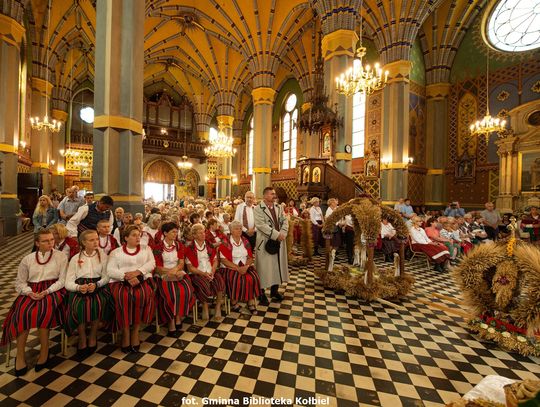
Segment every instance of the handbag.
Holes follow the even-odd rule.
[[[265,244],[265,249],[268,254],[274,255],[278,253],[280,249],[281,241],[269,239]]]

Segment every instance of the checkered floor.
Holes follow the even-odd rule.
[[[204,397],[239,400],[241,406],[246,396],[264,406],[270,397],[292,399],[292,404],[342,406],[436,406],[457,399],[487,375],[496,374],[515,379],[540,378],[540,360],[502,352],[492,345],[478,342],[465,331],[459,296],[449,275],[425,270],[425,263],[419,260],[408,266],[418,280],[413,292],[400,303],[402,310],[378,303],[365,304],[323,288],[312,272],[312,267],[292,268],[290,281],[285,288],[285,299],[281,304],[273,303],[256,316],[243,313],[229,315],[222,323],[210,322],[184,326],[186,330],[179,339],[165,337],[165,327],[157,335],[153,326],[145,327],[140,354],[124,355],[111,341],[110,335],[101,335],[98,352],[85,360],[77,359],[73,343],[66,357],[60,355],[59,334],[54,330],[51,336],[52,369],[37,373],[32,369],[24,377],[14,378],[12,358],[10,368],[0,367],[0,402],[1,406],[80,405],[112,406],[149,405],[178,406],[201,405]],[[31,236],[27,234],[10,240],[0,251],[2,260],[0,278],[0,321],[5,316],[14,298],[13,283],[19,258],[30,250]],[[29,366],[33,366],[37,357],[37,338],[31,335],[27,355]],[[323,262],[319,257],[316,266]]]

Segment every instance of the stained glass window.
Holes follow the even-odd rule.
[[[486,29],[489,42],[496,48],[502,51],[518,52],[531,50],[540,47],[540,0],[500,0],[494,7],[488,19]]]

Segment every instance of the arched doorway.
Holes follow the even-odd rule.
[[[177,174],[174,165],[163,159],[157,159],[150,162],[145,166],[144,177],[144,199],[152,199],[157,202],[176,199],[176,194]]]

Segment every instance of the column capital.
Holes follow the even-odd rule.
[[[274,89],[267,87],[259,87],[252,90],[253,103],[256,105],[262,104],[273,105],[276,92]]]
[[[346,29],[339,29],[323,36],[321,44],[322,50],[322,55],[325,61],[329,60],[336,56],[345,55],[350,57],[354,56],[356,49],[356,45],[359,39],[357,34],[355,31]]]
[[[447,97],[449,95],[451,87],[451,84],[449,83],[440,82],[440,83],[431,84],[426,86],[426,97],[429,99],[443,99]]]
[[[219,124],[226,128],[232,128],[234,120],[234,117],[229,115],[217,115],[216,118]]]
[[[389,72],[389,78],[388,82],[400,82],[404,81],[408,83],[412,65],[411,61],[407,60],[399,60],[386,64],[382,69]]]
[[[52,109],[52,118],[58,121],[66,123],[68,118],[68,113],[64,111],[57,109]]]
[[[135,133],[142,134],[142,130],[143,128],[142,123],[136,120],[129,117],[122,116],[106,115],[102,115],[94,117],[94,125],[93,127],[98,129],[107,127],[125,130],[130,130]]]
[[[23,38],[25,34],[25,28],[18,22],[14,19],[6,15],[0,14],[0,39],[13,44],[18,48],[19,48]]]
[[[53,85],[52,83],[40,78],[36,77],[32,77],[32,89],[35,90],[48,97],[50,96],[52,92]]]

